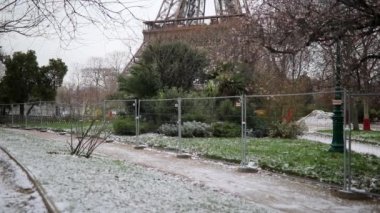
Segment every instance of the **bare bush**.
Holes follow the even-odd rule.
[[[95,120],[91,120],[90,125],[85,128],[82,120],[81,125],[75,127],[75,129],[71,126],[71,135],[69,143],[70,154],[73,155],[82,156],[87,158],[91,157],[92,153],[102,144],[105,143],[111,134],[111,130],[107,122],[100,122]]]

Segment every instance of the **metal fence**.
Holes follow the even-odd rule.
[[[4,104],[0,105],[0,123],[10,127],[32,129],[45,129],[49,128],[55,130],[67,131],[72,128],[72,124],[75,126],[79,124],[81,125],[92,120],[102,120],[104,115],[103,108],[103,104],[82,105],[68,104],[63,104],[52,102],[44,102],[34,102],[14,104]]]
[[[348,191],[354,191],[369,194],[380,194],[380,163],[375,159],[380,157],[380,93],[360,94],[348,93],[346,99],[348,100],[346,105],[349,125],[346,126],[346,135],[347,141],[346,150],[347,148],[345,166],[347,173],[344,188]],[[366,161],[363,161],[358,157],[359,153],[366,156]],[[376,170],[378,173],[365,173],[369,170]],[[360,175],[364,173],[367,175]]]
[[[96,119],[109,122],[116,134],[129,136],[128,141],[139,145],[143,145],[175,151],[179,154],[185,153],[239,163],[243,166],[254,164],[258,164],[264,168],[300,174],[309,177],[314,177],[315,171],[319,171],[324,182],[339,184],[347,191],[358,190],[367,193],[375,193],[379,194],[380,166],[375,164],[380,156],[379,138],[372,139],[371,136],[359,137],[354,127],[363,130],[370,122],[372,130],[380,130],[380,111],[379,94],[350,94],[343,91],[338,93],[334,92],[327,92],[292,94],[251,95],[216,97],[201,97],[166,99],[151,99],[107,100],[102,103],[94,105],[68,105],[51,102],[40,102],[20,104],[0,105],[0,124],[33,128],[67,128],[71,125],[85,125],[87,120]],[[333,130],[332,111],[338,104],[342,111],[342,121],[345,128],[343,140],[343,154],[327,152],[333,139]],[[323,173],[331,165],[336,166],[333,175]],[[369,166],[376,167],[369,176],[362,170]],[[365,155],[369,162],[362,162],[362,158],[357,157],[358,153]],[[337,95],[343,97],[341,102],[335,100]],[[281,165],[282,160],[290,163]],[[375,159],[371,164],[371,155]],[[319,165],[315,162],[326,162]],[[377,167],[378,172],[375,176]],[[294,139],[296,135],[298,140]]]

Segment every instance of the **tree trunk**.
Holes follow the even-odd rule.
[[[351,111],[351,117],[353,125],[353,130],[354,130],[358,131],[359,129],[358,115],[358,111],[357,107],[358,105],[357,100],[353,100],[351,109],[352,113]]]
[[[28,108],[26,115],[29,116],[30,112],[31,112],[35,105],[36,104],[32,104],[30,108],[29,106],[29,110]]]

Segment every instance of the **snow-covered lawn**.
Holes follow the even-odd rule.
[[[68,154],[65,144],[53,141],[37,139],[27,135],[15,135],[5,130],[0,130],[0,145],[5,147],[37,177],[46,190],[48,195],[62,212],[268,212],[273,210],[225,193],[192,183],[186,179],[122,161],[113,160],[99,156],[95,156],[89,159],[74,157]]]
[[[46,212],[43,201],[34,187],[27,177],[26,173],[25,173],[19,168],[15,162],[10,159],[8,155],[1,150],[0,151],[0,212],[32,212],[37,213],[42,212]]]

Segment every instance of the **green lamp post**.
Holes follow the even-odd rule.
[[[342,105],[343,103],[342,98],[343,92],[341,84],[341,74],[342,64],[341,45],[341,41],[339,38],[336,42],[336,61],[335,84],[335,98],[333,101],[334,109],[333,113],[335,114],[332,116],[333,122],[333,137],[331,145],[329,151],[332,152],[342,152],[344,151],[343,122],[343,118]]]

